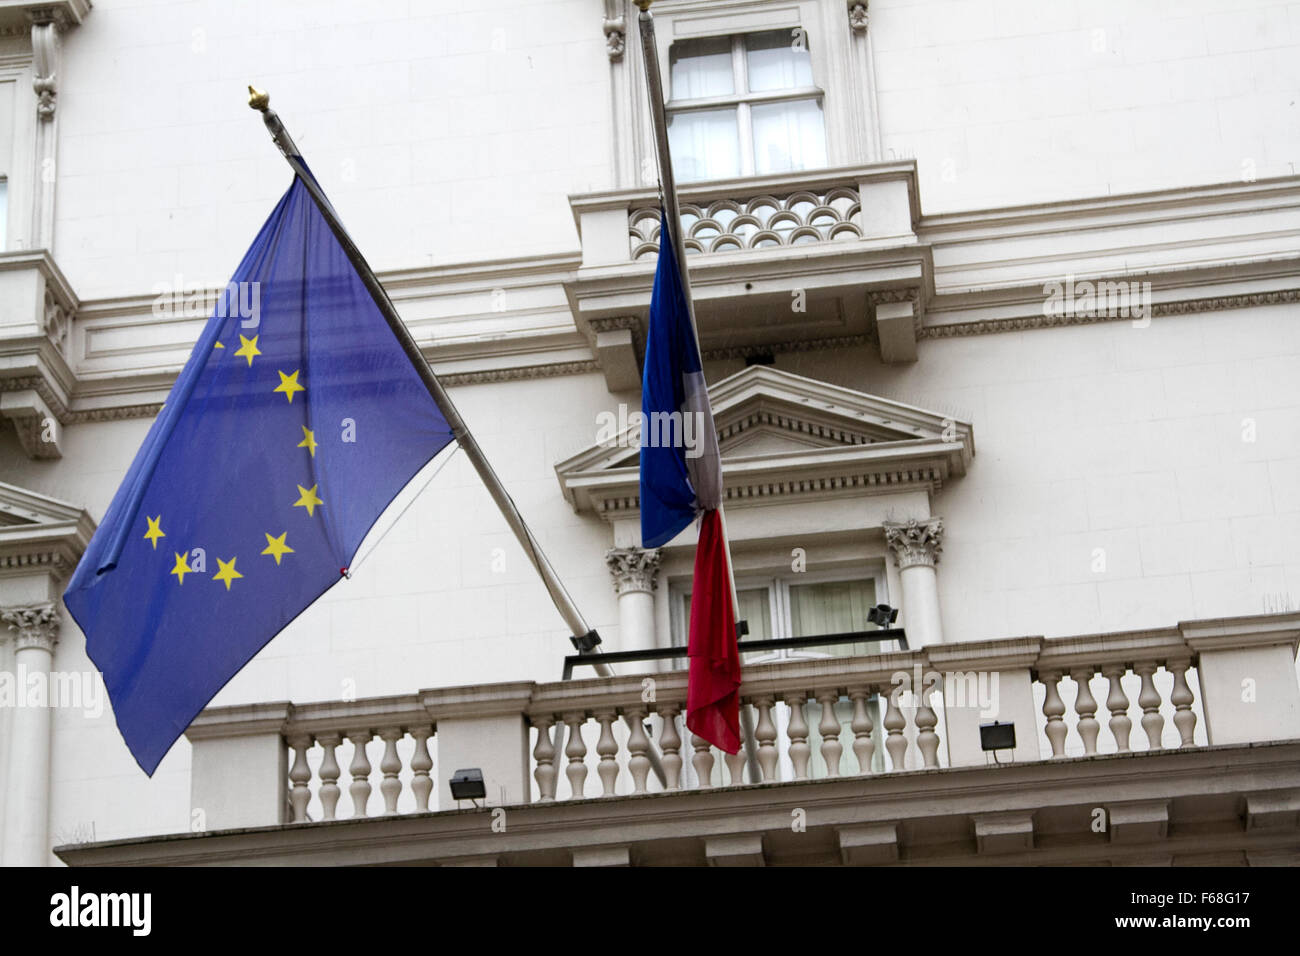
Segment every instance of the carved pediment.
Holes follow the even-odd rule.
[[[79,560],[97,524],[85,510],[75,505],[12,485],[0,482],[0,574],[25,573],[42,568],[57,576],[69,573]]]
[[[970,424],[895,401],[764,366],[752,366],[709,387],[722,460],[728,507],[793,497],[879,494],[920,487],[936,492],[949,477],[964,474],[975,450]],[[627,517],[639,509],[638,480],[639,417],[624,410],[617,421],[610,414],[602,440],[555,466],[565,496],[578,511],[592,510],[610,519]]]

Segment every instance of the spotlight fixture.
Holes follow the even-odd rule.
[[[881,604],[869,609],[867,617],[868,621],[882,628],[885,628],[891,625],[896,621],[898,614],[898,609],[893,608],[886,604]]]
[[[983,724],[979,727],[982,751],[988,752],[1002,750],[1013,750],[1016,746],[1015,724],[1011,722],[995,722],[988,724]]]
[[[473,800],[484,799],[486,795],[484,780],[481,769],[477,768],[457,769],[452,776],[449,782],[452,797],[456,800]]]

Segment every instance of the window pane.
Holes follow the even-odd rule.
[[[875,581],[867,580],[801,584],[792,584],[789,589],[791,626],[792,636],[798,637],[823,635],[868,630],[867,613],[876,602]],[[879,649],[879,642],[863,642],[815,649],[836,656],[877,653]]]
[[[684,112],[669,114],[668,129],[675,174],[680,181],[686,182],[728,178],[739,176],[739,139],[736,109],[729,109]]]
[[[738,610],[737,621],[744,620],[748,623],[748,634],[743,636],[743,640],[764,640],[773,638],[771,614],[770,593],[768,588],[737,589]],[[684,619],[688,633],[690,615],[691,595],[687,593],[684,597]],[[742,660],[747,661],[763,656],[770,656],[771,652],[750,652],[742,656]],[[682,636],[683,644],[688,641],[688,634]]]
[[[674,43],[670,51],[670,99],[677,100],[730,95],[735,92],[732,59],[732,40],[728,37],[685,40]]]
[[[745,39],[749,90],[755,92],[811,87],[814,83],[807,33],[800,30],[781,30],[747,35]]]
[[[752,106],[755,172],[759,175],[797,170],[824,168],[826,164],[826,147],[822,105],[818,100],[809,99]]]

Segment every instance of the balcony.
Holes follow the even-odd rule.
[[[702,350],[712,358],[840,344],[876,344],[887,361],[909,362],[916,358],[916,342],[932,270],[929,248],[918,243],[915,226],[920,214],[914,163],[908,162],[725,180],[682,187],[679,196]],[[612,391],[637,387],[637,362],[643,346],[659,237],[658,193],[653,189],[628,189],[570,197],[582,244],[582,266],[565,288],[578,326],[594,348]]]
[[[191,725],[193,811],[207,833],[56,848],[73,865],[250,863],[520,865],[843,863],[850,864],[1293,862],[1300,851],[1300,699],[1294,674],[1300,614],[1182,623],[1169,629],[1069,638],[1027,637],[858,656],[780,662],[747,667],[741,696],[753,723],[754,757],[723,755],[684,731],[685,671],[550,683],[520,682],[429,690],[398,697],[300,705],[275,703],[208,709]],[[453,771],[481,767],[487,784],[486,807],[457,806],[446,787]],[[980,748],[978,725],[995,719],[1016,724],[1016,747],[991,757]]]

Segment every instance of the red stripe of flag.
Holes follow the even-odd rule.
[[[725,540],[718,511],[710,510],[703,513],[696,554],[691,602],[688,652],[690,661],[686,726],[696,735],[730,754],[736,754],[740,747],[739,709],[738,692],[741,682],[741,670]]]

